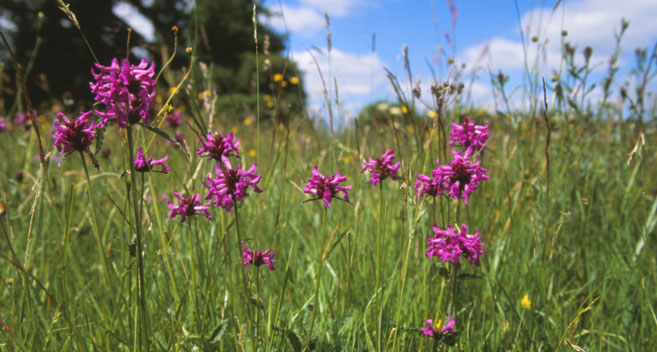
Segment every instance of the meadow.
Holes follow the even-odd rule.
[[[100,62],[93,70],[90,94],[96,99],[85,114],[79,106],[62,102],[31,108],[28,95],[19,97],[23,119],[6,120],[0,136],[0,214],[1,249],[0,349],[26,351],[215,351],[279,351],[590,350],[647,351],[657,346],[657,284],[655,232],[657,207],[655,111],[644,89],[605,92],[604,101],[592,103],[586,95],[586,79],[570,57],[583,54],[564,46],[564,65],[573,67],[547,79],[529,74],[529,111],[488,111],[461,104],[468,83],[453,78],[436,82],[430,91],[420,91],[390,75],[390,81],[398,95],[397,101],[377,103],[355,123],[332,128],[328,122],[339,112],[333,97],[326,98],[331,116],[316,119],[305,110],[290,109],[280,100],[283,83],[299,79],[271,70],[272,90],[257,93],[263,104],[238,117],[215,109],[217,95],[202,63],[195,60],[193,50],[180,54],[190,62],[187,71],[165,71],[167,82],[149,62]],[[646,52],[639,76],[650,77],[654,53]],[[500,96],[505,96],[505,76],[494,76]]]

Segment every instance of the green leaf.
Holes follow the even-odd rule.
[[[188,161],[190,157],[188,152],[182,144],[181,144],[164,131],[156,127],[150,125],[142,124],[140,123],[141,126],[162,137],[166,139],[174,145],[174,147],[183,153]]]

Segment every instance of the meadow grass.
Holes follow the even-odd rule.
[[[654,120],[596,118],[560,103],[532,113],[514,113],[513,119],[440,101],[433,119],[415,115],[397,83],[404,114],[391,121],[371,121],[333,131],[299,114],[251,123],[213,113],[208,100],[198,102],[194,85],[180,85],[181,97],[197,108],[185,114],[185,146],[168,145],[161,130],[135,124],[126,130],[111,126],[105,130],[97,169],[73,152],[58,167],[50,132],[57,108],[40,113],[41,142],[50,153],[49,164],[37,161],[39,140],[33,129],[14,128],[1,134],[0,210],[1,252],[0,346],[6,350],[194,351],[199,350],[324,350],[335,351],[392,350],[577,350],[648,350],[657,345],[655,234],[657,215]],[[212,220],[196,214],[182,224],[179,217],[168,219],[167,199],[173,200],[172,192],[207,195],[205,174],[214,174],[217,162],[198,155],[199,137],[209,130],[234,133],[242,142],[239,158],[230,161],[246,169],[256,160],[262,193],[252,192],[229,213],[218,207],[211,207]],[[416,174],[429,174],[437,160],[450,161],[447,139],[452,121],[460,122],[463,115],[489,124],[490,138],[479,159],[491,178],[481,183],[466,205],[445,196],[416,198]],[[426,241],[435,221],[441,226],[466,223],[479,231],[486,250],[479,267],[465,263],[459,271],[435,258],[425,257]],[[302,192],[315,164],[323,175],[346,174],[350,202],[334,200],[330,209]],[[367,173],[361,174],[362,161],[394,148],[401,165],[398,180],[388,179],[373,188]],[[138,146],[157,159],[168,153],[169,174],[128,172]],[[242,239],[247,248],[276,251],[274,271],[240,263]],[[443,340],[432,340],[419,332],[427,319],[442,319],[453,314],[456,333]]]

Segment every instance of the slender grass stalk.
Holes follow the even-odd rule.
[[[321,275],[323,266],[324,252],[324,244],[326,232],[326,228],[328,208],[324,208],[324,212],[323,217],[321,234],[322,232],[322,238],[320,244],[318,260],[318,267],[316,277],[316,284],[315,289],[314,300],[311,317],[310,325],[308,333],[304,350],[310,350],[310,342],[314,325],[315,318],[316,316],[316,312],[319,308],[318,303],[319,292],[321,279]]]
[[[129,163],[133,204],[133,212],[135,220],[136,238],[136,249],[138,276],[138,295],[139,317],[138,321],[139,329],[139,346],[141,350],[149,349],[149,329],[147,308],[146,301],[145,283],[143,259],[142,254],[142,225],[141,212],[138,192],[134,166],[134,156],[136,152],[134,144],[131,124],[127,128]]]
[[[90,207],[91,211],[92,225],[96,239],[98,244],[99,254],[102,259],[103,270],[111,293],[111,297],[115,297],[114,286],[111,278],[111,274],[109,266],[107,261],[107,257],[105,254],[103,241],[100,233],[96,213],[96,205],[95,200],[93,195],[92,186],[85,157],[84,152],[80,151],[80,154],[86,178],[87,184],[87,191],[89,199]]]
[[[244,294],[244,303],[246,307],[247,311],[247,316],[248,330],[246,331],[251,331],[252,324],[252,320],[247,279],[246,266],[241,264],[241,271],[240,269],[243,284]],[[235,221],[238,244],[240,253],[240,257],[244,260],[241,253],[242,247],[242,238],[239,219],[238,204],[237,200],[233,195],[233,199],[235,214]],[[255,352],[255,334],[252,337],[252,347]]]

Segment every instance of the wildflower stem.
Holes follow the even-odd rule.
[[[87,184],[87,191],[89,199],[91,210],[92,226],[98,243],[99,253],[103,260],[103,270],[105,274],[109,287],[112,293],[111,297],[115,297],[114,291],[114,287],[112,283],[109,267],[107,262],[107,258],[104,252],[104,247],[100,233],[97,220],[96,213],[94,196],[93,196],[91,183],[87,165],[85,157],[84,152],[80,151],[80,154],[86,178]]]
[[[383,217],[384,217],[384,200],[383,187],[382,189],[383,182],[379,182],[379,186],[380,196],[378,229],[377,234],[377,242],[376,246],[377,256],[376,281],[376,290],[379,290],[381,284],[382,266],[382,233],[385,229]],[[377,321],[377,350],[381,352],[382,334],[382,323],[383,303],[382,305],[383,297],[382,287],[380,292],[377,296],[377,303],[379,314]]]
[[[316,278],[316,283],[314,299],[312,310],[310,325],[307,337],[306,344],[304,351],[310,350],[310,342],[314,325],[315,318],[317,309],[319,309],[318,305],[319,287],[320,289],[321,276],[323,264],[323,254],[325,237],[327,217],[328,209],[324,207],[324,212],[321,231],[322,237],[320,244],[317,273]]]
[[[246,273],[246,266],[242,265],[240,270],[244,288],[244,303],[247,309],[247,320],[249,327],[249,332],[251,328],[251,317],[250,306]],[[235,220],[236,228],[238,243],[240,250],[240,255],[242,259],[242,263],[245,260],[241,253],[242,247],[242,239],[239,218],[238,208],[238,204],[237,199],[233,196],[233,200],[235,212]],[[252,338],[252,343],[255,344],[255,342]],[[255,345],[251,347],[253,347],[255,351]],[[255,338],[255,336],[252,337]]]
[[[133,211],[135,219],[136,237],[136,250],[138,273],[138,294],[139,318],[138,320],[140,327],[139,339],[140,349],[144,350],[144,346],[148,351],[149,341],[148,326],[147,317],[148,319],[145,292],[145,284],[142,253],[142,242],[141,213],[138,190],[137,190],[134,166],[134,155],[136,151],[134,144],[132,132],[132,125],[127,128],[129,163],[133,204]]]

